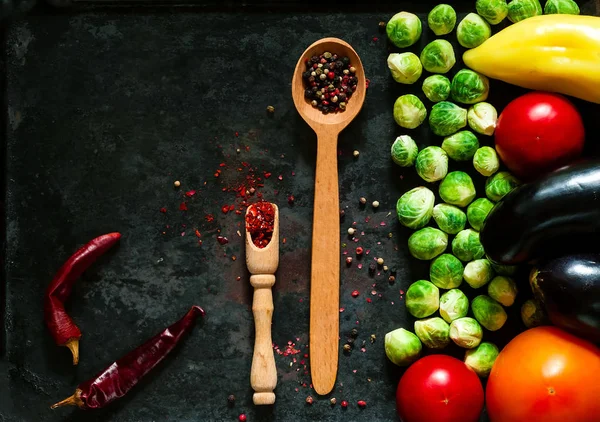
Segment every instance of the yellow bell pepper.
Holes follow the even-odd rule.
[[[555,92],[568,95],[595,103],[600,103],[600,17],[575,15],[552,14],[529,18],[509,26],[494,35],[477,47],[466,51],[463,56],[464,63],[470,68],[489,77],[529,89]]]

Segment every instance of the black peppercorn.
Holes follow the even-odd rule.
[[[347,98],[346,94],[342,93],[338,94],[338,101],[341,102],[345,102]]]
[[[375,263],[370,263],[369,266],[369,272],[371,275],[375,273],[376,267]]]
[[[350,61],[349,57],[346,56],[341,59],[341,60],[344,65],[345,66],[349,65]]]
[[[309,71],[307,71],[302,74],[302,75],[304,79],[308,79],[311,75],[311,72]]]
[[[354,339],[355,338],[358,336],[358,330],[355,328],[354,327],[351,331],[351,335]]]
[[[311,98],[313,93],[311,89],[306,89],[304,94],[306,98]]]
[[[352,346],[354,343],[354,339],[352,338],[348,338],[347,340],[347,344],[348,344]]]
[[[235,396],[232,394],[227,397],[227,399],[228,405],[233,406],[235,403]]]
[[[345,216],[345,210],[341,209],[340,212],[340,218],[344,218]]]
[[[312,56],[311,61],[314,63],[318,63],[320,59],[319,58],[319,57],[315,55],[316,56]]]

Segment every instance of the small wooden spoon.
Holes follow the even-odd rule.
[[[253,243],[250,232],[245,229],[246,262],[248,269],[251,274],[250,282],[254,289],[252,310],[255,324],[255,343],[251,371],[251,385],[254,390],[253,401],[255,405],[269,405],[274,404],[275,400],[274,390],[277,383],[277,374],[272,345],[271,324],[274,307],[271,287],[275,284],[275,275],[279,262],[279,215],[278,208],[275,204],[271,204],[275,209],[274,222],[274,228],[271,240],[265,248],[259,248]],[[250,210],[251,206],[247,208],[246,216]]]
[[[349,44],[338,38],[324,38],[311,45],[301,56],[296,66],[292,81],[292,93],[295,106],[302,117],[317,134],[317,151],[313,224],[310,306],[310,360],[312,381],[315,391],[321,395],[328,394],[334,387],[338,363],[339,321],[339,282],[340,238],[339,194],[337,160],[337,142],[339,133],[356,117],[363,105],[366,92],[366,81],[363,67],[359,56]],[[349,100],[345,111],[326,115],[310,104],[304,96],[305,86],[301,75],[306,70],[305,59],[329,51],[341,57],[348,56],[350,63],[356,70],[355,75],[358,79],[357,89]]]

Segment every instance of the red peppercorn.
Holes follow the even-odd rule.
[[[361,408],[365,408],[367,404],[366,401],[362,400],[358,400],[360,401],[357,401],[357,405]]]
[[[356,250],[356,255],[362,255],[363,251],[363,248],[361,247],[357,247]]]
[[[334,76],[335,78],[335,73],[333,72],[329,72],[328,75],[327,75],[330,80],[333,80]]]
[[[239,421],[242,422],[246,422],[247,418],[245,414],[240,414],[238,418]]]
[[[351,294],[352,297],[355,298],[359,296],[359,292],[358,290],[354,290]]]
[[[318,68],[318,64],[314,63],[316,64],[313,64],[313,69],[317,69]]]
[[[351,265],[352,261],[353,261],[352,257],[348,256],[345,260],[347,265]]]
[[[348,402],[345,400],[344,399],[341,403],[341,407],[345,409],[346,408],[348,407]]]
[[[329,104],[329,102],[325,100],[323,100],[322,103],[323,106],[328,106]]]

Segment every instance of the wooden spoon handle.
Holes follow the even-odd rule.
[[[253,396],[253,401],[255,405],[267,405],[274,404],[275,400],[274,390],[277,383],[277,374],[272,345],[271,326],[273,310],[274,310],[272,291],[271,289],[275,282],[275,275],[252,275],[250,281],[254,289],[253,302],[252,309],[254,317],[255,327],[255,341],[253,357],[251,369],[251,385],[255,392]]]
[[[337,160],[337,133],[324,132],[319,134],[316,167],[311,269],[310,308],[310,358],[312,381],[315,391],[321,395],[327,394],[334,388],[338,364],[339,320],[339,257],[340,239],[339,194]]]

